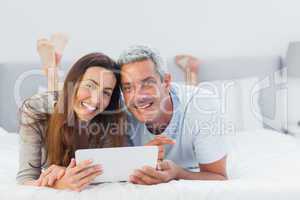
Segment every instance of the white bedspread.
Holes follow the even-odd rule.
[[[152,186],[140,186],[127,183],[120,183],[104,184],[92,186],[80,193],[68,191],[59,191],[47,188],[40,188],[24,186],[17,186],[15,182],[15,176],[17,168],[18,156],[17,150],[18,146],[17,135],[0,133],[0,199],[4,200],[25,199],[23,200],[43,199],[47,200],[74,199],[86,200],[101,199],[126,199],[130,200],[141,199],[157,200],[161,199],[206,200],[214,200],[218,199],[227,200],[251,200],[256,199],[266,200],[270,199],[275,200],[300,200],[300,144],[296,139],[268,130],[259,130],[250,132],[242,132],[235,135],[227,137],[229,143],[230,155],[228,159],[228,172],[231,180],[222,182],[214,181],[173,181],[169,183]]]

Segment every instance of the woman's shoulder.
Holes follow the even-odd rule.
[[[58,92],[46,92],[42,93],[36,94],[26,99],[23,104],[22,109],[35,113],[35,112],[40,113],[52,113],[55,103],[56,105],[58,94]]]
[[[51,114],[53,111],[55,104],[57,101],[58,93],[56,92],[44,92],[46,93],[42,93],[36,94],[27,99],[23,102],[23,104],[20,109],[21,119],[21,123],[24,124],[29,124],[35,122],[35,120],[40,119],[46,117],[43,115]],[[44,116],[42,118],[41,114],[42,115]]]

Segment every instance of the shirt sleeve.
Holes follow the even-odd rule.
[[[41,165],[41,153],[42,155],[41,148],[42,148],[41,143],[41,137],[30,128],[28,127],[21,127],[20,131],[19,132],[20,136],[19,157],[19,168],[16,179],[19,184],[22,184],[27,181],[34,180],[38,179],[41,173],[41,170],[39,166]],[[36,168],[33,166],[37,166]]]
[[[42,145],[41,136],[37,132],[31,125],[33,120],[28,115],[32,114],[29,110],[24,107],[27,105],[23,105],[21,117],[21,123],[19,133],[20,140],[19,141],[19,168],[16,179],[19,184],[22,184],[27,181],[39,179],[38,178],[41,172],[41,168],[37,168],[41,165],[41,151]],[[32,166],[37,166],[36,168]]]
[[[44,157],[43,144],[42,137],[45,136],[45,124],[39,123],[39,125],[35,124],[35,119],[38,115],[42,113],[47,114],[53,107],[53,95],[50,93],[46,93],[41,95],[36,95],[26,100],[21,109],[19,137],[20,137],[19,144],[19,168],[17,174],[16,179],[19,184],[23,184],[24,182],[38,179],[41,173],[41,166],[44,162]]]
[[[221,135],[208,133],[204,133],[200,131],[195,137],[193,143],[193,147],[196,159],[197,160],[199,164],[207,164],[215,162],[221,159],[225,156],[227,155],[227,150],[225,141],[223,136]]]
[[[225,132],[224,127],[220,126],[220,125],[224,119],[220,113],[220,107],[221,105],[219,99],[215,98],[213,93],[212,95],[207,91],[200,88],[193,97],[193,100],[189,108],[190,112],[189,111],[191,122],[194,122],[195,131],[195,135],[193,137],[193,148],[196,159],[199,164],[207,164],[215,162],[221,159],[227,155],[227,147],[225,137]]]

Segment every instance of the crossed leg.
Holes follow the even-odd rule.
[[[175,57],[175,61],[178,66],[184,71],[186,80],[186,83],[190,85],[197,85],[198,83],[198,75],[200,63],[199,59],[193,56],[185,54],[181,54],[176,56]]]
[[[39,39],[37,42],[37,51],[40,57],[43,67],[44,74],[47,75],[48,81],[48,91],[55,91],[59,90],[58,85],[59,84],[58,67],[61,61],[63,51],[68,41],[68,37],[64,34],[60,33],[56,33],[51,36],[50,40],[49,40],[45,38]]]

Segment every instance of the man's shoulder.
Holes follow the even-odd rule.
[[[216,97],[214,93],[210,90],[206,88],[201,86],[202,85],[192,86],[188,85],[179,83],[172,83],[172,90],[178,98],[182,106],[191,108],[199,106],[203,104],[215,104],[216,102]]]

